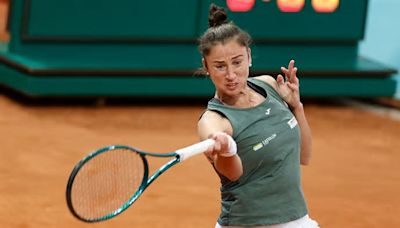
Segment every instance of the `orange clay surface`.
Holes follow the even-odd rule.
[[[0,0],[0,42],[3,41],[8,41],[9,39],[9,35],[7,31],[6,32],[7,26],[7,22],[8,12],[9,6],[8,8],[9,2],[9,0]]]
[[[0,134],[1,138],[0,181],[0,227],[34,228],[53,227],[93,228],[102,227],[120,228],[125,227],[178,228],[210,228],[214,226],[219,212],[219,182],[211,167],[203,156],[194,157],[164,173],[157,181],[152,184],[135,204],[119,216],[108,221],[94,224],[86,224],[77,220],[69,213],[65,201],[65,187],[70,172],[75,163],[89,152],[99,147],[110,144],[127,144],[146,150],[157,152],[166,152],[197,142],[196,123],[199,115],[202,111],[203,105],[108,105],[103,106],[87,105],[25,105],[0,94]],[[400,227],[400,164],[400,122],[350,107],[337,105],[324,105],[308,102],[306,106],[306,111],[313,133],[314,145],[314,154],[311,166],[302,168],[304,190],[308,203],[310,215],[317,220],[323,228],[347,228]],[[165,162],[165,159],[151,159],[152,170]]]

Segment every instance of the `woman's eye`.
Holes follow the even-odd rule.
[[[225,67],[222,65],[218,65],[215,67],[219,70],[221,70]]]
[[[241,63],[241,61],[234,61],[233,64],[236,65],[240,65]]]

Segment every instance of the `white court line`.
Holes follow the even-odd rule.
[[[346,105],[351,106],[382,116],[398,121],[400,121],[400,110],[396,109],[397,108],[384,107],[379,105],[366,103],[352,99],[343,99],[341,102]]]

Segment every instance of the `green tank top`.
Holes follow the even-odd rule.
[[[267,225],[283,223],[298,219],[308,214],[301,186],[300,169],[300,131],[295,118],[277,92],[268,83],[249,77],[248,82],[249,86],[265,95],[266,99],[256,107],[240,109],[224,105],[217,98],[209,101],[207,109],[215,111],[226,117],[230,122],[233,128],[233,137],[237,143],[239,155],[242,161],[243,169],[243,174],[238,180],[233,182],[221,175],[221,213],[217,223],[224,226],[248,226]]]

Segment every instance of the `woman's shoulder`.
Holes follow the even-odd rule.
[[[284,103],[284,101],[280,95],[279,93],[278,84],[275,78],[271,76],[267,75],[261,75],[263,76],[259,76],[253,77],[254,79],[260,81],[260,82],[265,84],[264,88],[274,97],[279,100],[279,101]]]
[[[205,110],[200,119],[201,120],[218,120],[222,118],[223,117],[219,112],[212,110]]]
[[[275,89],[276,91],[278,87],[278,85],[275,79],[275,78],[269,75],[259,75],[261,76],[256,76],[252,78],[263,82],[269,85]]]
[[[231,135],[232,135],[232,127],[228,119],[220,113],[216,111],[210,110],[206,110],[200,118],[198,122],[198,126],[199,130],[204,129],[202,130],[209,131],[223,131]]]

